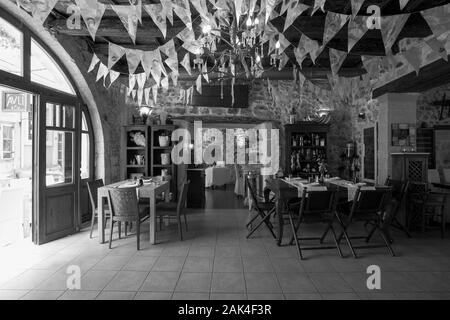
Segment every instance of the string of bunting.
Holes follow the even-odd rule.
[[[163,45],[151,51],[145,51],[127,48],[111,43],[109,45],[107,66],[94,53],[89,69],[90,73],[98,66],[96,81],[102,80],[105,86],[109,77],[108,88],[119,78],[120,74],[112,68],[125,55],[129,71],[129,84],[127,93],[140,104],[144,101],[150,103],[150,92],[153,96],[153,102],[156,103],[158,89],[168,90],[170,80],[177,87],[180,64],[190,76],[193,69],[190,63],[190,54],[196,54],[201,45],[193,30],[192,12],[193,8],[199,13],[201,21],[216,26],[225,11],[232,5],[238,20],[248,13],[253,13],[256,7],[257,0],[160,0],[160,3],[143,4],[141,0],[130,0],[127,5],[105,4],[95,0],[76,0],[67,7],[68,18],[67,23],[69,28],[81,28],[81,19],[94,42],[97,31],[107,8],[112,9],[125,27],[133,43],[135,43],[138,26],[143,23],[142,11],[146,12],[160,31],[163,37],[167,38],[167,20],[172,26],[174,12],[186,27]],[[450,4],[419,11],[433,33],[428,38],[400,41],[400,54],[392,55],[392,48],[412,13],[384,16],[375,10],[372,16],[358,16],[366,0],[351,0],[351,15],[343,14],[325,10],[326,0],[315,0],[311,6],[296,0],[260,0],[260,13],[264,17],[261,38],[261,44],[268,43],[268,54],[273,51],[277,42],[280,43],[280,53],[282,57],[278,69],[282,70],[289,60],[285,50],[293,44],[284,36],[283,32],[293,27],[299,31],[294,24],[297,18],[309,11],[312,16],[319,10],[326,14],[323,37],[320,42],[310,38],[302,33],[299,43],[294,49],[295,61],[300,69],[294,68],[295,73],[301,72],[302,64],[307,56],[315,63],[317,58],[340,31],[348,24],[348,42],[347,51],[341,51],[329,47],[329,57],[333,78],[337,76],[349,53],[370,29],[380,29],[387,56],[361,56],[363,65],[371,79],[376,79],[379,75],[393,70],[392,65],[399,61],[405,62],[418,73],[424,60],[424,54],[431,51],[434,55],[447,60],[450,23]],[[44,23],[59,0],[45,0],[45,6],[42,1],[26,0],[16,0],[18,6],[29,12],[32,17]],[[187,103],[192,99],[193,89],[202,93],[202,78],[209,82],[206,64],[204,64],[192,86],[184,91],[183,101]],[[283,30],[281,33],[271,23],[272,19],[285,15]],[[174,37],[182,41],[181,47],[187,51],[180,62],[178,58]],[[398,0],[400,9],[404,10],[408,6],[409,0]],[[144,73],[134,74],[140,64],[144,70]],[[152,85],[146,87],[147,79],[151,79]],[[294,81],[304,76],[295,75]],[[211,5],[214,12],[210,12]]]

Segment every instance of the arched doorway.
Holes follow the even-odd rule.
[[[72,78],[58,58],[39,37],[10,15],[2,11],[0,15],[0,94],[1,98],[0,125],[0,199],[15,210],[7,210],[3,217],[0,214],[0,229],[10,230],[9,235],[0,239],[0,246],[22,238],[30,238],[37,244],[45,243],[78,231],[83,220],[83,214],[89,212],[89,208],[80,205],[88,200],[80,200],[87,195],[84,189],[85,181],[94,178],[94,132],[89,112]]]

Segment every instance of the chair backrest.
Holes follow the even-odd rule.
[[[180,214],[182,210],[183,209],[185,208],[187,197],[190,181],[189,180],[185,182],[184,182],[182,186],[180,198],[179,198],[177,206],[177,214]]]
[[[139,217],[139,211],[138,204],[137,191],[136,187],[122,188],[118,188],[112,187],[108,189],[108,203],[110,207],[111,213],[115,218]]]
[[[373,214],[382,211],[389,201],[392,191],[392,187],[377,187],[374,189],[363,189],[359,187],[355,195],[351,211],[351,215],[358,214]]]
[[[429,169],[428,172],[428,182],[431,183],[440,183],[441,181],[440,174],[439,176],[439,171],[436,169]]]
[[[260,208],[258,204],[258,199],[256,195],[255,189],[250,179],[249,180],[247,176],[245,176],[246,183],[247,187],[248,185],[249,195],[251,198],[253,206],[255,206],[258,211],[260,211]]]
[[[448,183],[450,183],[450,168],[446,168],[442,169],[442,170],[445,182]]]
[[[304,190],[302,195],[302,199],[300,209],[300,214],[316,214],[329,213],[334,211],[337,203],[336,200],[336,193],[337,193],[335,189],[328,189],[323,191],[310,191]]]
[[[104,186],[104,183],[102,179],[98,179],[96,180],[87,182],[87,187],[89,196],[91,203],[91,205],[93,209],[97,209],[98,205],[98,190],[99,188]]]

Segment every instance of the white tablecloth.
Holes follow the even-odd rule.
[[[231,169],[227,167],[209,167],[205,169],[205,187],[218,186],[220,186],[225,185],[234,181],[234,171]]]

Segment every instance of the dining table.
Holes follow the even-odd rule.
[[[108,188],[136,187],[139,199],[147,201],[143,199],[148,199],[149,203],[150,218],[149,219],[150,226],[149,230],[150,234],[150,244],[156,244],[156,227],[157,223],[156,210],[156,202],[157,196],[164,194],[165,201],[169,201],[170,181],[152,181],[146,182],[144,179],[143,185],[138,185],[135,181],[125,180],[122,181],[103,186],[98,189],[98,223],[99,243],[105,243],[105,212],[104,208],[105,200],[108,196]]]
[[[272,178],[267,180],[267,187],[272,191],[275,196],[275,205],[276,215],[278,219],[277,241],[277,245],[281,247],[284,230],[284,218],[283,213],[286,209],[289,201],[296,198],[301,198],[304,188],[312,191],[316,190],[317,191],[325,190],[330,187],[334,188],[337,192],[338,202],[349,202],[353,200],[357,190],[361,187],[372,189],[375,187],[369,186],[365,183],[357,183],[334,177],[336,178],[325,179],[323,183],[313,182],[309,182],[305,179],[295,178]]]

